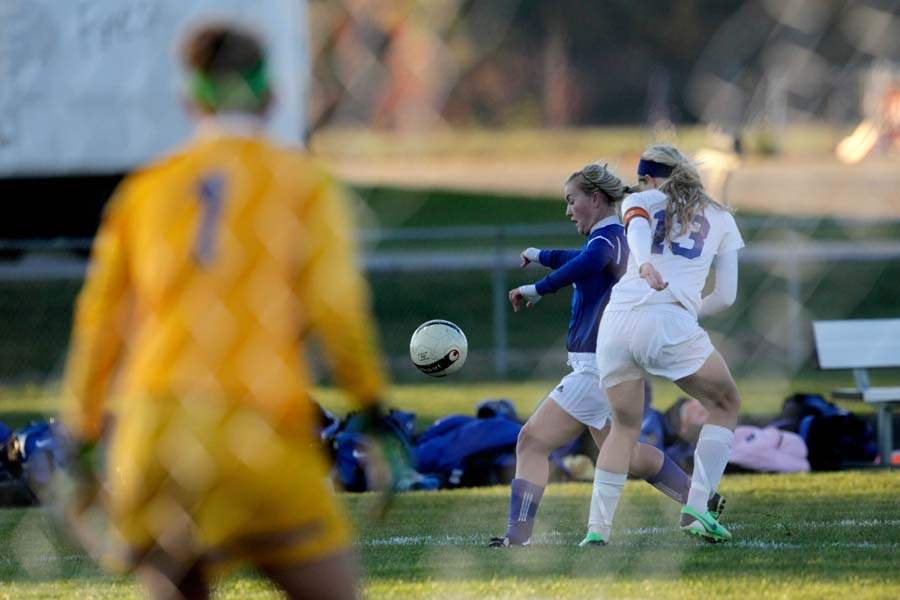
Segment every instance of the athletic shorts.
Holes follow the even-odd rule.
[[[205,398],[182,403],[168,397],[134,401],[119,419],[108,458],[109,504],[112,550],[107,563],[124,571],[133,568],[155,552],[162,551],[182,564],[199,561],[216,574],[240,562],[277,567],[317,561],[348,551],[351,543],[350,530],[328,478],[328,465],[311,425],[276,428],[269,416],[250,408],[233,406]]]
[[[627,311],[604,311],[598,331],[597,356],[601,382],[604,388],[609,388],[623,382],[643,378],[647,372],[674,381],[697,372],[715,350],[708,336],[691,313],[679,306],[663,304],[655,304],[633,308]]]
[[[550,398],[566,412],[581,423],[600,430],[608,423],[610,416],[610,409],[607,397],[600,385],[600,380],[594,353],[569,353],[568,364],[572,367],[573,371],[564,377],[556,388],[549,394]]]

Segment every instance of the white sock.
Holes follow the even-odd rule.
[[[613,519],[621,493],[627,478],[627,474],[610,473],[598,468],[595,472],[594,484],[591,501],[588,528],[589,532],[600,534],[607,542],[610,538]]]
[[[694,455],[694,465],[691,485],[686,504],[701,514],[706,513],[708,499],[716,490],[729,459],[734,435],[733,431],[721,426],[707,424],[702,427]]]

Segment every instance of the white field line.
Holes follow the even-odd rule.
[[[30,564],[55,564],[61,562],[82,562],[93,563],[92,559],[88,556],[83,554],[55,555],[51,554],[38,557],[29,557],[23,560]],[[17,565],[24,562],[14,557],[6,556],[0,556],[0,565]]]
[[[360,540],[360,544],[365,547],[414,545],[457,546],[484,545],[485,535],[425,535],[395,536]],[[870,519],[843,519],[838,521],[802,521],[785,523],[786,529],[814,529],[892,527],[900,527],[900,520]],[[766,549],[783,548],[787,549],[808,547],[808,544],[746,540],[737,540],[727,545],[740,547]],[[667,533],[675,531],[674,527],[644,527],[638,528],[615,530],[613,539],[623,536],[636,536]],[[900,544],[892,543],[851,542],[830,542],[817,547],[852,548],[866,549],[875,548],[900,548]],[[534,545],[569,545],[572,541],[559,531],[551,531],[535,536]],[[727,525],[734,532],[751,526],[749,525],[736,523]],[[622,545],[636,545],[633,541]]]
[[[440,547],[445,546],[484,546],[484,538],[473,536],[427,536],[399,537],[370,540],[362,543],[363,546],[396,546],[419,545]],[[757,550],[776,550],[809,549],[809,545],[761,540],[737,540],[722,546],[726,548],[743,548]],[[848,542],[831,542],[826,544],[817,544],[818,549],[827,548],[869,550],[900,550],[900,543]],[[94,562],[85,555],[50,556],[31,557],[26,560],[30,564],[57,564],[61,562]],[[573,540],[552,539],[542,538],[534,543],[538,546],[575,546]],[[0,565],[13,566],[22,563],[17,558],[0,556]],[[684,544],[655,542],[653,548],[683,548]],[[639,545],[632,541],[614,541],[616,547],[630,547]]]
[[[383,546],[404,546],[415,545],[440,547],[445,546],[484,546],[486,537],[482,536],[453,536],[447,535],[427,536],[414,536],[385,538],[363,541],[361,545],[366,547]],[[810,544],[805,544],[758,540],[737,540],[728,543],[723,547],[732,547],[763,550],[782,549],[809,549]],[[900,550],[900,543],[846,542],[841,541],[814,545],[819,549],[831,548],[846,549],[889,550]],[[542,536],[532,543],[536,546],[575,546],[573,539],[564,540],[561,536]],[[653,548],[670,548],[683,547],[683,544],[675,542],[662,542],[658,541],[653,543]],[[636,547],[640,545],[634,540],[621,541],[614,539],[613,544],[619,547]]]
[[[440,547],[455,546],[485,546],[485,537],[475,537],[463,539],[459,536],[423,536],[428,539],[420,539],[412,543],[401,540],[405,538],[389,538],[364,542],[362,546],[397,546],[416,545]],[[810,545],[804,544],[759,540],[738,540],[724,544],[724,548],[739,548],[761,550],[771,550],[810,549]],[[885,550],[900,550],[900,543],[846,542],[830,542],[814,546],[818,549],[830,549]],[[576,547],[572,539],[565,541],[558,539],[550,540],[540,539],[533,542],[536,547],[561,547],[565,546]],[[653,548],[684,548],[684,545],[676,542],[654,542]],[[620,541],[614,539],[612,543],[617,547],[638,547],[639,545],[633,540]]]
[[[814,545],[819,549],[831,548],[844,549],[877,550],[896,550],[900,549],[900,543],[847,542],[842,542],[838,541]],[[809,549],[809,545],[793,543],[764,541],[760,540],[739,540],[730,543],[727,545],[741,548],[756,549]]]
[[[360,540],[359,544],[364,547],[393,546],[484,546],[486,538],[482,535],[426,535],[396,536]],[[820,529],[841,528],[900,527],[900,520],[870,519],[843,519],[838,521],[800,521],[787,524],[789,529]],[[758,540],[736,540],[723,546],[762,550],[781,549],[798,549],[809,548],[810,544],[805,544]],[[830,548],[874,550],[879,549],[900,550],[900,543],[848,542],[835,541],[816,545],[819,549]],[[616,530],[613,543],[617,546],[638,546],[635,541],[619,541],[617,537],[667,533],[675,531],[673,527],[643,527],[637,528]],[[533,543],[538,546],[566,546],[573,545],[572,538],[558,531],[550,531],[537,536]],[[71,554],[67,555],[49,555],[24,559],[30,564],[49,564],[62,562],[82,561],[91,562],[90,558],[83,554]],[[0,555],[0,565],[16,565],[22,562],[18,557]],[[681,544],[656,541],[653,547],[682,547]],[[736,531],[750,526],[736,523],[728,525],[730,530]]]

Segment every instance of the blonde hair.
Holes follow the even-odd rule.
[[[710,204],[732,213],[730,208],[714,200],[706,193],[699,173],[693,162],[672,145],[666,144],[656,144],[648,147],[641,156],[641,160],[647,160],[673,167],[671,174],[665,179],[658,189],[668,197],[665,219],[665,240],[670,241],[675,222],[679,224],[678,230],[683,233],[688,232],[694,217]]]
[[[609,201],[609,205],[622,201],[629,190],[623,183],[609,168],[607,163],[594,162],[587,165],[582,169],[571,174],[566,180],[566,184],[574,181],[576,186],[584,193],[590,195],[599,190]]]

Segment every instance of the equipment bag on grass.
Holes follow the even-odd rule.
[[[871,464],[877,455],[877,445],[872,427],[867,421],[828,401],[819,394],[797,393],[785,399],[781,417],[770,425],[799,434],[807,445],[809,463],[813,471],[836,470],[856,464]]]

